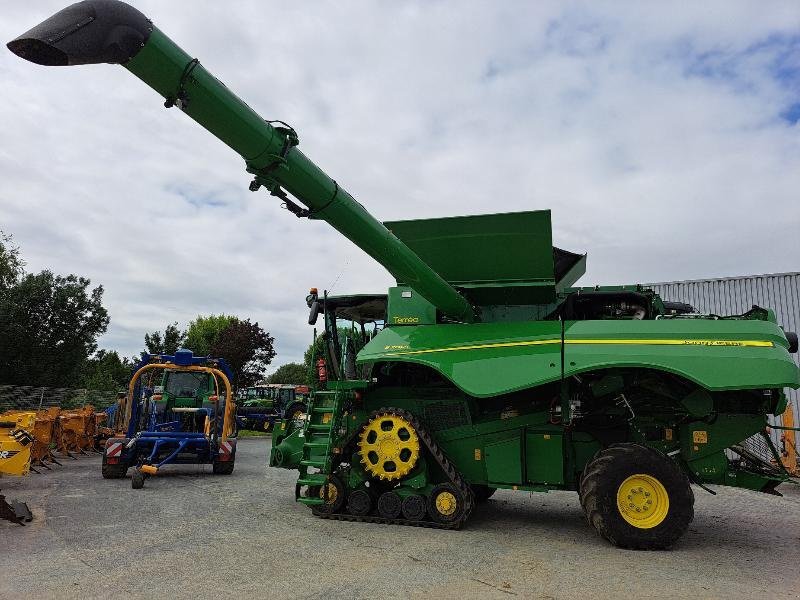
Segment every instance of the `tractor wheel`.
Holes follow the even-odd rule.
[[[482,503],[488,501],[494,494],[497,490],[497,488],[479,484],[475,484],[470,486],[472,489],[475,499],[476,503]]]
[[[402,499],[398,494],[392,491],[385,492],[379,497],[377,506],[379,515],[384,518],[389,519],[396,519],[401,516],[402,504]]]
[[[329,482],[322,486],[313,486],[309,487],[307,492],[309,497],[318,497],[323,499],[324,503],[319,505],[312,505],[312,512],[316,514],[329,514],[339,512],[344,503],[345,497],[345,492],[344,487],[339,478],[335,476],[331,476]]]
[[[144,483],[145,477],[141,470],[135,468],[131,478],[131,485],[132,489],[141,489],[144,487]]]
[[[694,496],[688,479],[676,462],[656,450],[637,444],[627,443],[613,446],[602,451],[587,465],[581,481],[580,499],[588,521],[602,537],[618,547],[644,550],[669,548],[686,532],[693,518]]]
[[[105,479],[117,479],[124,478],[128,469],[127,463],[122,461],[116,464],[108,464],[106,456],[104,452],[102,460],[102,477]]]
[[[428,511],[434,520],[441,523],[448,523],[456,521],[463,516],[465,508],[465,501],[461,492],[453,485],[449,483],[444,483],[434,487],[430,495],[428,505]]]
[[[402,514],[407,520],[415,522],[422,521],[425,517],[427,510],[425,496],[414,494],[406,497],[402,503]]]
[[[371,512],[373,505],[372,495],[365,489],[357,489],[350,493],[347,502],[347,509],[349,513],[358,516],[366,516]]]
[[[229,475],[233,473],[235,465],[235,461],[233,458],[232,460],[223,462],[219,461],[213,462],[212,469],[213,474],[218,475]]]

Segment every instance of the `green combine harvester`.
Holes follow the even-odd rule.
[[[8,44],[11,52],[42,65],[119,64],[160,94],[166,107],[176,107],[241,155],[252,178],[251,191],[263,188],[297,216],[324,220],[385,267],[398,283],[384,296],[307,297],[312,323],[323,316],[327,340],[325,385],[315,391],[300,430],[276,432],[273,463],[299,469],[296,496],[322,518],[460,528],[478,503],[499,488],[530,491],[577,490],[589,523],[606,539],[621,547],[647,549],[669,547],[686,531],[693,517],[692,483],[736,486],[769,493],[788,478],[765,431],[768,415],[780,415],[786,404],[785,387],[799,387],[798,371],[789,354],[797,350],[797,336],[782,330],[770,309],[755,307],[744,315],[722,317],[675,310],[650,291],[639,287],[573,288],[585,269],[586,256],[553,247],[549,210],[381,223],[299,150],[297,131],[281,122],[267,122],[135,9],[119,1],[97,0],[71,5]],[[362,349],[342,347],[336,325],[348,320],[365,331]],[[751,450],[756,439],[770,446],[774,460]]]

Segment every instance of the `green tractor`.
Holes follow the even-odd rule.
[[[799,373],[789,354],[797,350],[797,335],[782,331],[772,311],[757,307],[742,315],[723,317],[676,309],[642,287],[575,288],[585,270],[586,256],[553,247],[549,210],[381,223],[299,150],[296,130],[282,122],[267,122],[137,10],[119,1],[97,0],[71,5],[7,45],[18,56],[43,65],[118,63],[164,97],[166,107],[176,107],[241,155],[252,177],[251,191],[265,189],[298,217],[324,220],[385,267],[398,283],[386,295],[325,297],[312,292],[307,299],[312,325],[322,316],[325,330],[324,381],[309,399],[308,419],[287,424],[275,435],[272,463],[299,470],[295,497],[322,518],[455,528],[464,524],[475,506],[499,488],[530,491],[575,490],[592,528],[620,547],[648,549],[669,547],[686,531],[693,517],[692,483],[736,486],[769,493],[788,478],[765,431],[768,415],[780,415],[786,404],[785,387],[800,387]],[[343,344],[338,330],[344,320],[362,334]],[[769,447],[773,459],[753,450],[759,438]]]
[[[252,386],[242,390],[236,417],[238,428],[257,431],[269,431],[276,422],[283,420],[294,420],[302,418],[306,412],[306,406],[309,395],[309,389],[306,385],[284,384],[267,384]]]

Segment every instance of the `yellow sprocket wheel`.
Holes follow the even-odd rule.
[[[402,416],[391,412],[377,415],[365,425],[359,437],[359,447],[358,454],[366,471],[374,477],[385,480],[396,480],[408,475],[417,463],[420,453],[420,447],[418,435],[409,421]]]

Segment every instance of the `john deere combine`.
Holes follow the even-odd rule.
[[[477,503],[496,490],[577,490],[591,526],[612,543],[631,548],[668,547],[685,532],[694,514],[691,482],[737,486],[771,493],[787,474],[746,450],[743,441],[764,432],[767,414],[780,415],[786,403],[783,387],[800,385],[789,351],[796,351],[796,336],[784,334],[771,310],[755,307],[744,315],[724,317],[667,310],[659,296],[637,286],[583,290],[572,287],[584,271],[586,257],[552,246],[550,211],[540,211],[381,223],[299,150],[296,130],[280,122],[267,122],[140,13],[124,3],[98,0],[71,5],[7,45],[17,55],[44,66],[117,62],[164,97],[166,107],[177,107],[242,156],[253,178],[250,190],[266,189],[297,216],[324,220],[383,265],[398,282],[385,296],[308,297],[312,323],[322,314],[328,339],[326,387],[314,393],[302,431],[282,438],[282,465],[299,468],[297,498],[325,518],[459,528]],[[364,325],[370,339],[356,354],[341,347],[336,323],[343,318]]]

